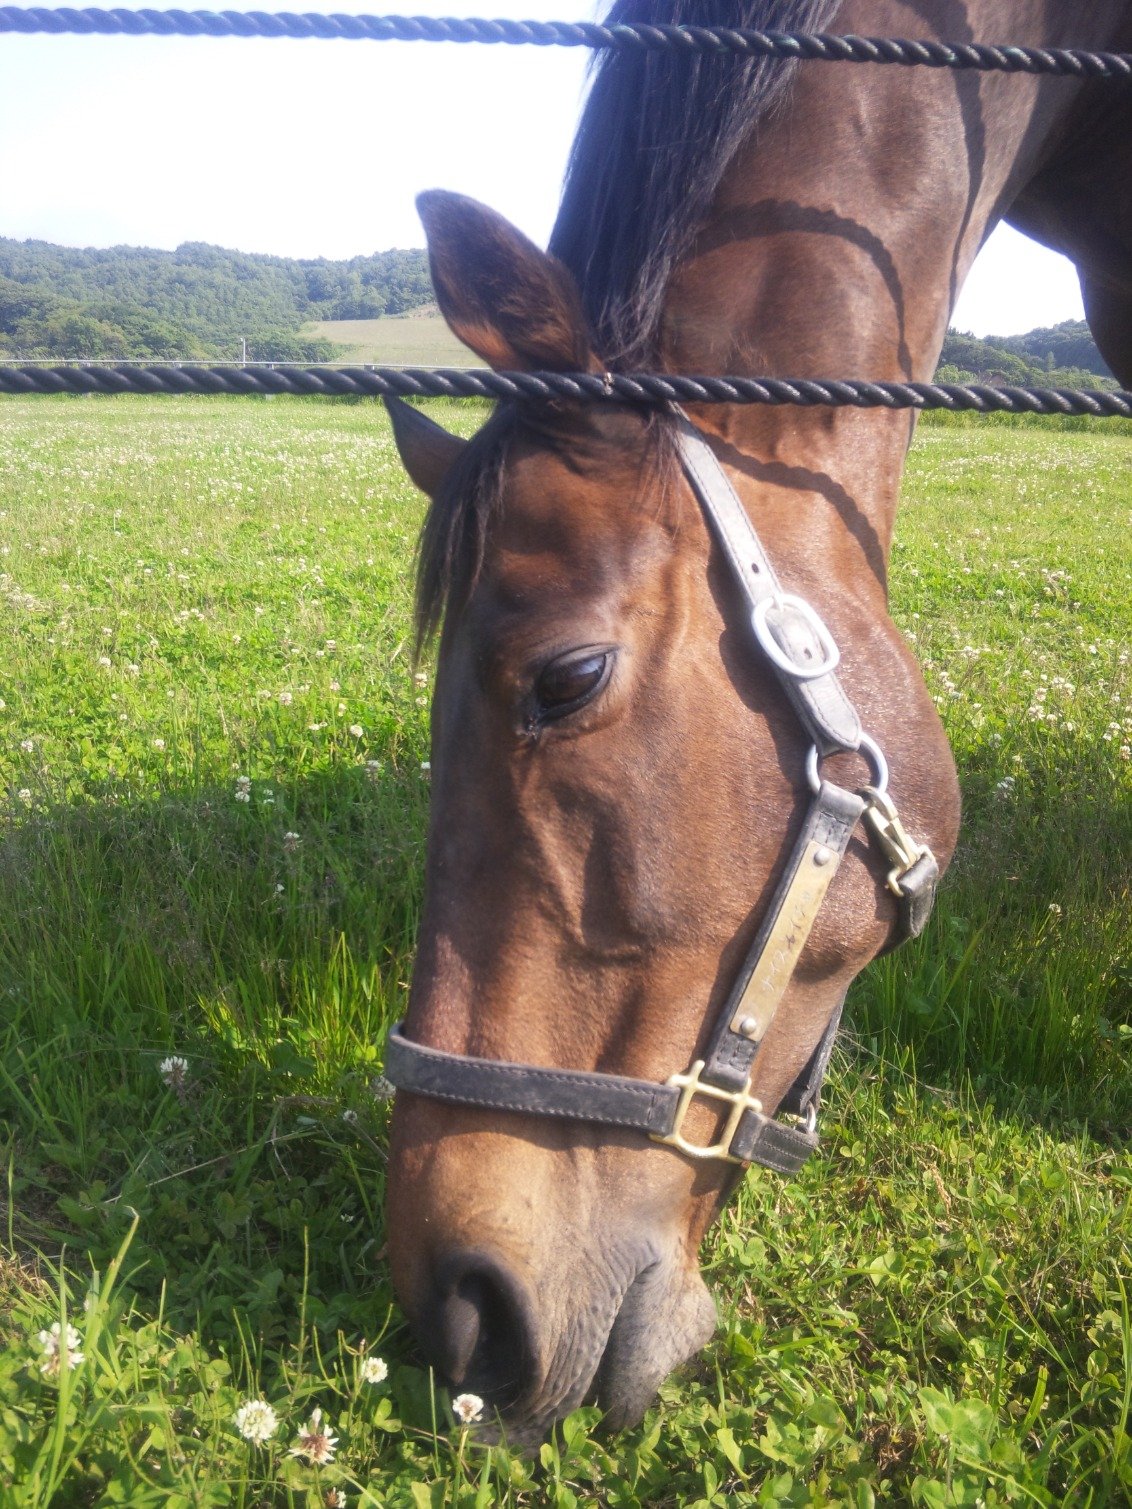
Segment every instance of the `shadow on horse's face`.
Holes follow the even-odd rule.
[[[581,406],[520,413],[465,447],[404,406],[393,409],[399,444],[411,475],[436,496],[424,556],[452,566],[433,706],[432,807],[426,899],[406,1035],[435,1049],[487,1059],[625,1074],[661,1084],[692,1061],[731,986],[804,804],[805,735],[759,655],[689,487],[648,419],[630,410]],[[734,1165],[696,1162],[632,1132],[401,1095],[396,1108],[388,1188],[389,1249],[396,1289],[430,1358],[445,1377],[501,1409],[511,1439],[537,1438],[556,1417],[595,1395],[615,1424],[639,1418],[666,1374],[707,1341],[715,1311],[697,1270],[697,1244],[733,1181]],[[425,203],[437,291],[453,329],[502,367],[594,365],[563,270],[490,213],[447,195]],[[894,912],[861,843],[852,845],[757,1061],[755,1090],[773,1109],[804,1066],[853,976],[889,937]],[[498,488],[480,550],[472,520],[477,446],[498,451]],[[701,1143],[712,1141],[719,1117],[697,1099],[686,1128]]]

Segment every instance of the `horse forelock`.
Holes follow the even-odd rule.
[[[489,525],[501,502],[503,465],[519,419],[515,405],[503,403],[479,431],[450,470],[428,510],[418,544],[415,607],[416,654],[420,655],[439,627],[445,613],[459,606],[471,591],[482,565]]]
[[[418,545],[415,612],[416,655],[420,656],[444,620],[456,617],[476,586],[485,560],[491,527],[502,508],[506,465],[512,444],[525,422],[530,425],[533,418],[518,404],[502,403],[453,465],[428,509]],[[650,409],[643,413],[641,487],[636,496],[627,500],[631,507],[649,507],[646,479],[657,486],[651,498],[666,498],[680,468],[671,416],[664,410]],[[564,452],[570,449],[572,426],[567,418],[560,428],[543,414],[535,425],[540,441]]]
[[[597,58],[589,97],[577,132],[550,249],[575,275],[602,354],[611,369],[650,365],[659,359],[658,340],[665,293],[673,272],[707,214],[724,172],[758,121],[783,101],[795,65],[778,60],[611,49]],[[609,24],[628,22],[715,25],[766,30],[814,32],[826,28],[841,0],[616,0],[606,19]]]

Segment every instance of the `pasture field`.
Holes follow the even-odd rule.
[[[793,1183],[754,1174],[704,1247],[722,1326],[708,1351],[667,1383],[641,1429],[607,1437],[593,1409],[574,1413],[534,1460],[476,1443],[418,1362],[388,1290],[381,1208],[388,1102],[380,1074],[383,1031],[402,1012],[420,896],[430,667],[410,663],[411,566],[422,505],[403,477],[380,405],[346,400],[0,399],[0,1294],[0,1503],[7,1509],[83,1506],[567,1506],[1132,1504],[1132,897],[1132,425],[1087,423],[924,423],[912,451],[893,565],[894,612],[915,642],[955,746],[967,802],[963,844],[927,932],[859,980],[827,1099],[822,1152]],[[338,1440],[329,1462],[293,1454],[314,1410]],[[429,412],[468,433],[485,406],[435,401]],[[274,1411],[247,1440],[236,1412],[258,1399]]]
[[[345,352],[341,359],[349,364],[432,365],[466,367],[480,364],[480,359],[454,335],[441,315],[435,312],[386,317],[377,319],[310,322],[304,329],[304,335],[324,338],[340,345]]]

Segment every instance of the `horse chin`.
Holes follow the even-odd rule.
[[[667,1375],[706,1345],[717,1325],[715,1305],[698,1271],[663,1260],[649,1264],[632,1280],[614,1314],[605,1346],[595,1362],[574,1356],[553,1369],[560,1380],[569,1377],[572,1383],[554,1400],[543,1394],[479,1428],[480,1439],[486,1443],[503,1441],[520,1450],[535,1448],[548,1436],[555,1423],[583,1403],[596,1403],[603,1411],[603,1427],[613,1431],[638,1425]]]
[[[715,1305],[698,1271],[662,1263],[641,1272],[628,1291],[616,1317],[595,1381],[595,1394],[607,1428],[620,1429],[638,1424],[667,1376],[707,1344],[717,1325]]]

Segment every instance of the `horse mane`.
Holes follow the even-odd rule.
[[[612,49],[599,56],[569,162],[561,205],[548,247],[577,279],[602,359],[612,369],[655,364],[666,286],[708,213],[726,168],[758,122],[783,102],[795,65],[780,60]],[[515,405],[502,405],[466,448],[429,509],[419,543],[416,603],[416,641],[419,654],[439,627],[444,614],[466,601],[482,565],[490,523],[500,505],[505,455],[522,415]],[[614,0],[606,22],[693,24],[811,32],[824,28],[841,0]]]
[[[601,355],[612,369],[655,365],[664,298],[670,279],[708,213],[727,167],[758,122],[783,103],[796,64],[737,55],[682,54],[671,49],[662,51],[610,50],[598,55],[589,96],[576,134],[549,250],[569,267],[580,287]],[[633,22],[710,25],[780,31],[818,32],[828,25],[841,0],[615,0],[606,24]]]

